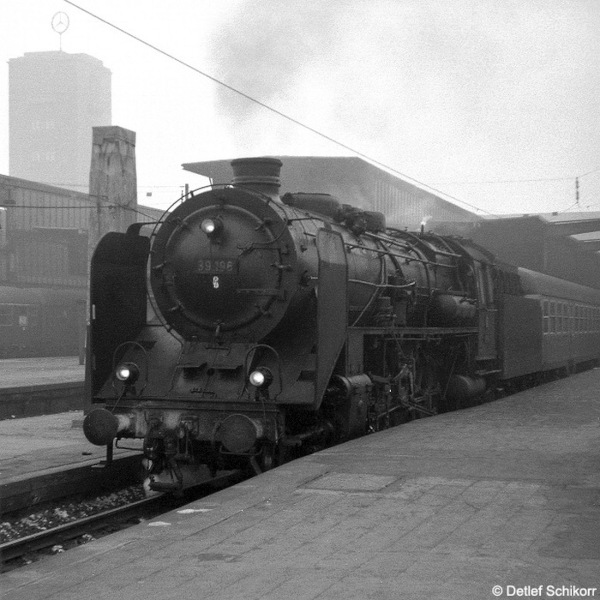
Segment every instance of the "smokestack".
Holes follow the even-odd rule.
[[[281,184],[280,175],[281,168],[283,163],[279,159],[272,157],[259,157],[255,158],[245,158],[235,159],[230,162],[233,170],[233,177],[232,184],[237,185],[255,190],[268,196],[275,199],[279,199],[279,189]]]

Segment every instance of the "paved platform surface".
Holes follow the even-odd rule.
[[[84,382],[84,366],[79,364],[79,357],[43,357],[41,358],[21,358],[0,360],[0,389],[55,384],[74,382]]]
[[[594,370],[483,406],[417,421],[298,460],[151,521],[24,568],[0,576],[0,596],[11,600],[148,599],[272,600],[277,599],[451,599],[600,597],[600,371]]]
[[[138,473],[140,452],[133,452],[116,448],[111,468],[99,468],[106,457],[106,448],[92,445],[86,440],[82,430],[83,415],[82,410],[52,415],[0,421],[0,514],[6,512],[61,497],[65,494],[111,488],[114,483],[131,480],[132,473]],[[0,583],[0,600],[4,599]]]
[[[82,410],[58,414],[0,421],[0,485],[4,485],[14,480],[19,480],[54,469],[80,465],[86,463],[97,463],[104,459],[106,454],[105,448],[91,445],[85,437],[81,426],[83,419]],[[120,450],[115,450],[115,457],[120,454]]]
[[[6,419],[59,413],[84,408],[84,366],[79,364],[79,357],[44,357],[0,360],[0,420]]]

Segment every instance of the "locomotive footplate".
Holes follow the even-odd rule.
[[[122,402],[117,405],[93,410],[86,418],[87,423],[100,422],[98,410],[106,416],[101,423],[102,429],[109,431],[112,437],[121,438],[146,438],[150,435],[157,437],[172,436],[177,439],[214,444],[229,440],[243,434],[248,435],[254,434],[255,441],[263,440],[275,442],[278,437],[280,415],[275,406],[264,403],[234,402],[222,403],[214,399],[210,402],[202,401],[202,411],[198,411],[198,402],[182,401],[170,402],[167,408],[164,402],[148,400],[128,406]],[[103,445],[109,441],[105,437],[97,436],[89,441]],[[240,448],[240,442],[231,441],[230,451],[234,452]],[[107,427],[107,421],[112,421],[113,425]]]
[[[403,327],[399,328],[391,327],[348,327],[348,335],[352,335],[353,333],[367,335],[380,335],[408,339],[432,339],[438,337],[453,335],[474,335],[478,333],[478,328],[474,327]]]
[[[122,404],[93,409],[85,419],[84,430],[90,442],[112,448],[113,441],[131,438],[143,439],[145,482],[146,491],[173,491],[194,485],[206,477],[206,466],[213,475],[217,470],[225,468],[251,468],[255,473],[270,466],[273,461],[273,449],[282,435],[284,420],[274,405],[258,402],[229,402],[225,404],[217,402],[202,402],[202,411],[198,411],[198,402],[175,401],[167,407],[155,399],[128,405]]]

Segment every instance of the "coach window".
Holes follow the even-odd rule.
[[[568,323],[567,325],[568,329],[567,329],[569,333],[572,333],[574,327],[573,322],[574,324],[574,306],[570,304],[567,307]]]
[[[38,306],[32,305],[27,306],[28,325],[31,327],[36,327],[38,324],[38,319],[39,315]]]
[[[563,328],[563,305],[560,301],[557,304],[557,333],[563,333],[564,329]]]
[[[0,325],[5,327],[13,325],[12,321],[13,309],[12,305],[0,304]]]
[[[484,268],[484,277],[487,293],[488,305],[491,306],[495,304],[494,291],[493,279],[492,274],[492,269],[485,265]]]
[[[549,314],[548,301],[543,301],[543,333],[548,333],[549,331]]]
[[[480,300],[482,307],[488,307],[489,299],[486,276],[485,277],[484,265],[480,263],[475,263],[475,268],[477,277],[477,281],[479,290],[479,294]]]
[[[555,303],[551,301],[549,304],[550,323],[550,327],[549,332],[553,334],[556,330],[556,308]]]

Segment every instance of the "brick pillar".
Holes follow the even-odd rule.
[[[135,132],[116,126],[104,126],[102,127],[93,127],[93,139],[89,186],[89,192],[93,207],[90,213],[88,236],[88,264],[91,264],[91,257],[100,239],[109,231],[125,232],[128,226],[137,221],[137,186],[135,150],[136,136]],[[86,415],[91,407],[91,382],[89,352],[89,345],[86,354],[86,371],[83,410]]]
[[[110,231],[125,232],[129,225],[136,222],[137,198],[137,188],[135,146],[136,133],[117,126],[93,127],[93,139],[89,193],[97,208],[90,216],[90,256],[102,236]]]

